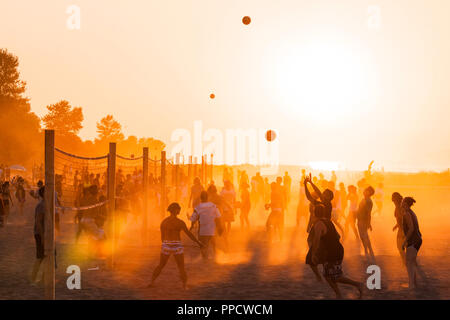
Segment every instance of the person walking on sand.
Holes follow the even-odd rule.
[[[402,223],[402,227],[405,239],[401,247],[405,250],[406,264],[409,281],[409,288],[414,290],[417,286],[417,281],[416,277],[417,271],[417,261],[416,261],[418,252],[422,244],[422,237],[419,226],[417,216],[411,208],[416,201],[410,197],[405,197],[402,202],[403,216]]]
[[[371,214],[373,206],[373,202],[372,202],[371,198],[374,194],[374,189],[370,186],[364,190],[363,194],[364,198],[361,201],[357,213],[357,224],[360,238],[363,245],[366,257],[369,256],[373,259],[375,258],[370,239],[368,232],[369,230],[372,231],[371,220]]]
[[[340,237],[333,223],[330,219],[324,218],[324,206],[320,204],[315,206],[315,221],[310,234],[311,239],[310,240],[311,245],[307,258],[307,263],[316,268],[318,264],[323,264],[323,276],[327,282],[336,294],[336,298],[341,299],[342,296],[337,283],[340,283],[350,285],[358,289],[359,293],[359,298],[362,298],[362,284],[343,275],[342,266],[344,255],[344,249],[339,240]],[[316,277],[320,277],[315,269]]]
[[[184,250],[180,236],[182,230],[190,239],[198,244],[202,249],[203,244],[195,238],[195,236],[188,230],[184,221],[180,220],[177,216],[179,215],[181,208],[178,203],[175,202],[170,204],[167,210],[171,215],[163,220],[160,227],[162,244],[161,249],[159,265],[155,269],[153,272],[151,282],[147,287],[153,287],[156,280],[172,254],[173,254],[178,268],[184,289],[186,289],[187,279],[184,263]]]
[[[397,234],[396,241],[398,251],[400,255],[402,261],[405,266],[406,264],[405,250],[402,248],[405,237],[404,238],[403,227],[403,221],[402,223],[403,213],[402,205],[403,197],[398,192],[394,192],[392,195],[392,203],[393,201],[395,207],[394,214],[396,221],[396,223],[394,227],[393,226],[393,231],[397,230]]]
[[[210,244],[215,253],[215,239],[216,229],[218,229],[219,234],[222,232],[221,215],[217,206],[213,203],[208,201],[208,194],[206,191],[202,191],[200,195],[201,203],[195,208],[194,212],[190,218],[192,224],[190,229],[192,230],[193,226],[197,221],[199,223],[198,236],[199,240],[203,245],[201,252],[203,259],[206,260],[208,259],[208,249]]]
[[[37,277],[40,267],[45,257],[44,250],[44,245],[45,213],[45,202],[44,197],[45,187],[40,187],[37,193],[40,200],[35,209],[34,230],[34,236],[36,248],[36,259],[32,269],[31,278],[31,284],[34,285],[42,280],[38,280]]]
[[[7,226],[7,223],[10,211],[10,206],[13,206],[13,203],[10,191],[10,185],[9,181],[7,181],[3,183],[1,190],[1,195],[3,203],[3,225]]]

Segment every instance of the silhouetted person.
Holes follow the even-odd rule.
[[[40,199],[35,209],[34,228],[34,236],[36,248],[36,259],[32,269],[31,278],[31,283],[34,284],[43,280],[37,280],[38,273],[43,260],[45,258],[44,243],[45,219],[45,201],[44,199],[45,187],[41,187],[37,193]]]
[[[241,199],[239,207],[240,207],[240,218],[241,228],[244,229],[249,229],[250,227],[249,218],[248,218],[251,206],[249,187],[249,185],[245,183],[241,185]]]
[[[417,281],[416,277],[417,271],[417,262],[416,260],[418,252],[422,244],[422,237],[419,226],[418,221],[416,214],[412,211],[411,206],[416,202],[413,198],[409,197],[405,197],[402,202],[403,213],[402,226],[403,232],[405,236],[405,239],[403,243],[402,248],[406,250],[406,264],[409,280],[409,289],[415,289],[417,285]]]
[[[184,250],[180,236],[181,231],[185,232],[187,236],[202,247],[202,243],[196,239],[194,235],[187,229],[185,222],[177,218],[180,212],[181,208],[178,203],[175,202],[170,204],[167,210],[171,215],[163,220],[160,227],[162,244],[159,264],[153,272],[152,279],[149,287],[153,286],[155,281],[166,264],[171,255],[173,254],[179,271],[183,286],[186,289],[187,277],[184,265]]]
[[[394,192],[392,195],[392,203],[393,201],[395,207],[394,214],[396,221],[396,223],[394,227],[393,226],[393,231],[397,230],[396,242],[397,248],[401,258],[402,262],[406,265],[405,252],[403,248],[402,248],[404,240],[403,225],[403,215],[402,202],[403,198],[398,192]]]
[[[201,202],[194,210],[194,214],[189,218],[192,223],[191,228],[191,231],[195,223],[198,222],[199,224],[198,236],[199,240],[203,245],[201,252],[204,260],[208,260],[208,249],[210,244],[215,253],[215,241],[216,229],[219,229],[219,233],[221,233],[221,215],[216,205],[212,202],[208,201],[208,195],[206,191],[202,191],[200,197]]]
[[[323,264],[323,275],[327,282],[334,291],[337,298],[341,298],[341,294],[337,284],[339,283],[351,285],[358,289],[361,299],[362,295],[362,284],[343,276],[342,265],[344,254],[344,249],[339,240],[340,237],[334,226],[333,222],[329,219],[323,217],[324,209],[323,205],[315,205],[315,213],[316,219],[312,228],[309,239],[310,247],[307,258],[307,263],[310,264],[318,278],[318,269],[314,270],[318,264]]]
[[[10,212],[10,208],[13,204],[13,203],[10,191],[10,185],[9,181],[7,181],[3,183],[0,196],[1,196],[3,204],[3,225],[6,226]]]
[[[197,176],[194,180],[193,187],[192,185],[191,190],[189,198],[189,203],[190,207],[195,208],[200,202],[200,193],[204,190],[199,178]]]
[[[266,222],[266,228],[269,240],[270,243],[273,238],[273,234],[278,231],[279,238],[281,242],[283,235],[283,225],[284,221],[283,214],[283,205],[284,199],[283,190],[274,182],[272,182],[271,187],[271,202],[265,205],[266,210],[270,208],[271,212]]]
[[[374,189],[370,186],[364,190],[363,194],[364,198],[361,201],[357,213],[357,221],[358,229],[361,241],[363,245],[366,256],[370,255],[371,258],[374,258],[374,254],[368,232],[369,230],[372,231],[371,220],[371,214],[373,206],[373,202],[372,202],[371,198],[374,194]]]

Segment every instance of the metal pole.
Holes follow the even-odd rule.
[[[177,153],[176,155],[175,162],[175,198],[177,202],[179,198],[179,174],[180,176],[179,172],[180,154],[181,153]]]
[[[114,259],[115,251],[116,237],[115,230],[116,232],[115,206],[116,181],[116,143],[109,143],[108,168],[108,190],[109,212],[110,223],[111,245],[111,251],[109,264],[112,269],[114,266]]]
[[[148,216],[148,182],[149,174],[148,169],[149,151],[148,147],[144,147],[143,150],[143,211],[142,230],[143,244],[147,244],[147,236]]]
[[[192,182],[192,178],[193,180],[192,176],[193,172],[192,171],[192,155],[189,156],[188,171],[188,184],[189,186]]]
[[[214,180],[213,175],[213,167],[214,169],[213,160],[213,154],[211,154],[210,157],[210,162],[211,160],[210,167],[210,176],[211,182]]]
[[[166,208],[166,151],[162,151],[161,154],[161,213],[162,217],[164,217]]]
[[[55,137],[54,130],[45,130],[45,191],[44,196],[46,209],[45,214],[44,248],[46,260],[44,275],[45,291],[45,299],[50,300],[55,300],[55,231],[54,233],[55,225],[55,170],[54,172],[55,164],[54,152],[55,144]]]

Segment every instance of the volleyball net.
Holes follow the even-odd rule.
[[[166,209],[169,202],[178,201],[183,206],[188,205],[189,187],[197,176],[205,187],[212,181],[212,155],[209,164],[205,155],[199,163],[191,157],[187,161],[178,154],[170,159],[166,159],[166,152],[162,151],[160,157],[149,157],[149,149],[144,147],[140,156],[125,156],[116,152],[116,143],[110,143],[108,154],[92,157],[87,157],[74,154],[55,146],[54,130],[45,130],[45,230],[51,230],[45,233],[45,254],[48,259],[45,283],[46,299],[55,299],[55,271],[54,267],[55,231],[59,232],[59,220],[62,212],[68,225],[74,226],[72,221],[78,224],[78,228],[66,227],[61,229],[69,243],[73,233],[74,242],[83,231],[89,238],[106,240],[109,265],[113,268],[121,224],[141,231],[142,245],[147,243],[151,222],[159,224],[162,218],[167,214]]]
[[[54,158],[54,176],[56,196],[56,207],[64,210],[75,211],[85,210],[106,204],[108,161],[108,155],[96,157],[84,157],[68,153],[55,147]],[[88,192],[95,193],[98,199],[104,199],[92,203],[92,196],[89,204],[86,200]]]

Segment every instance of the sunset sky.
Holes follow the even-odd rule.
[[[171,133],[178,128],[193,130],[194,120],[202,120],[204,129],[253,128],[275,129],[279,132],[280,160],[282,164],[306,164],[313,161],[330,161],[339,163],[343,168],[362,169],[373,159],[377,168],[383,167],[387,170],[441,170],[450,167],[450,0],[419,1],[415,0],[341,0],[288,0],[226,0],[109,1],[105,0],[2,0],[0,15],[0,45],[19,57],[21,76],[28,84],[27,94],[31,99],[32,110],[40,116],[45,114],[45,106],[66,98],[73,106],[82,106],[85,118],[81,135],[84,140],[96,137],[96,122],[107,114],[112,114],[123,126],[125,135],[156,137],[170,144]],[[70,30],[65,26],[69,15],[65,12],[69,5],[78,5],[81,10],[81,30]],[[369,28],[369,6],[380,7],[380,28]],[[251,24],[246,26],[240,21],[245,14],[252,18]],[[215,99],[208,98],[214,92]]]

